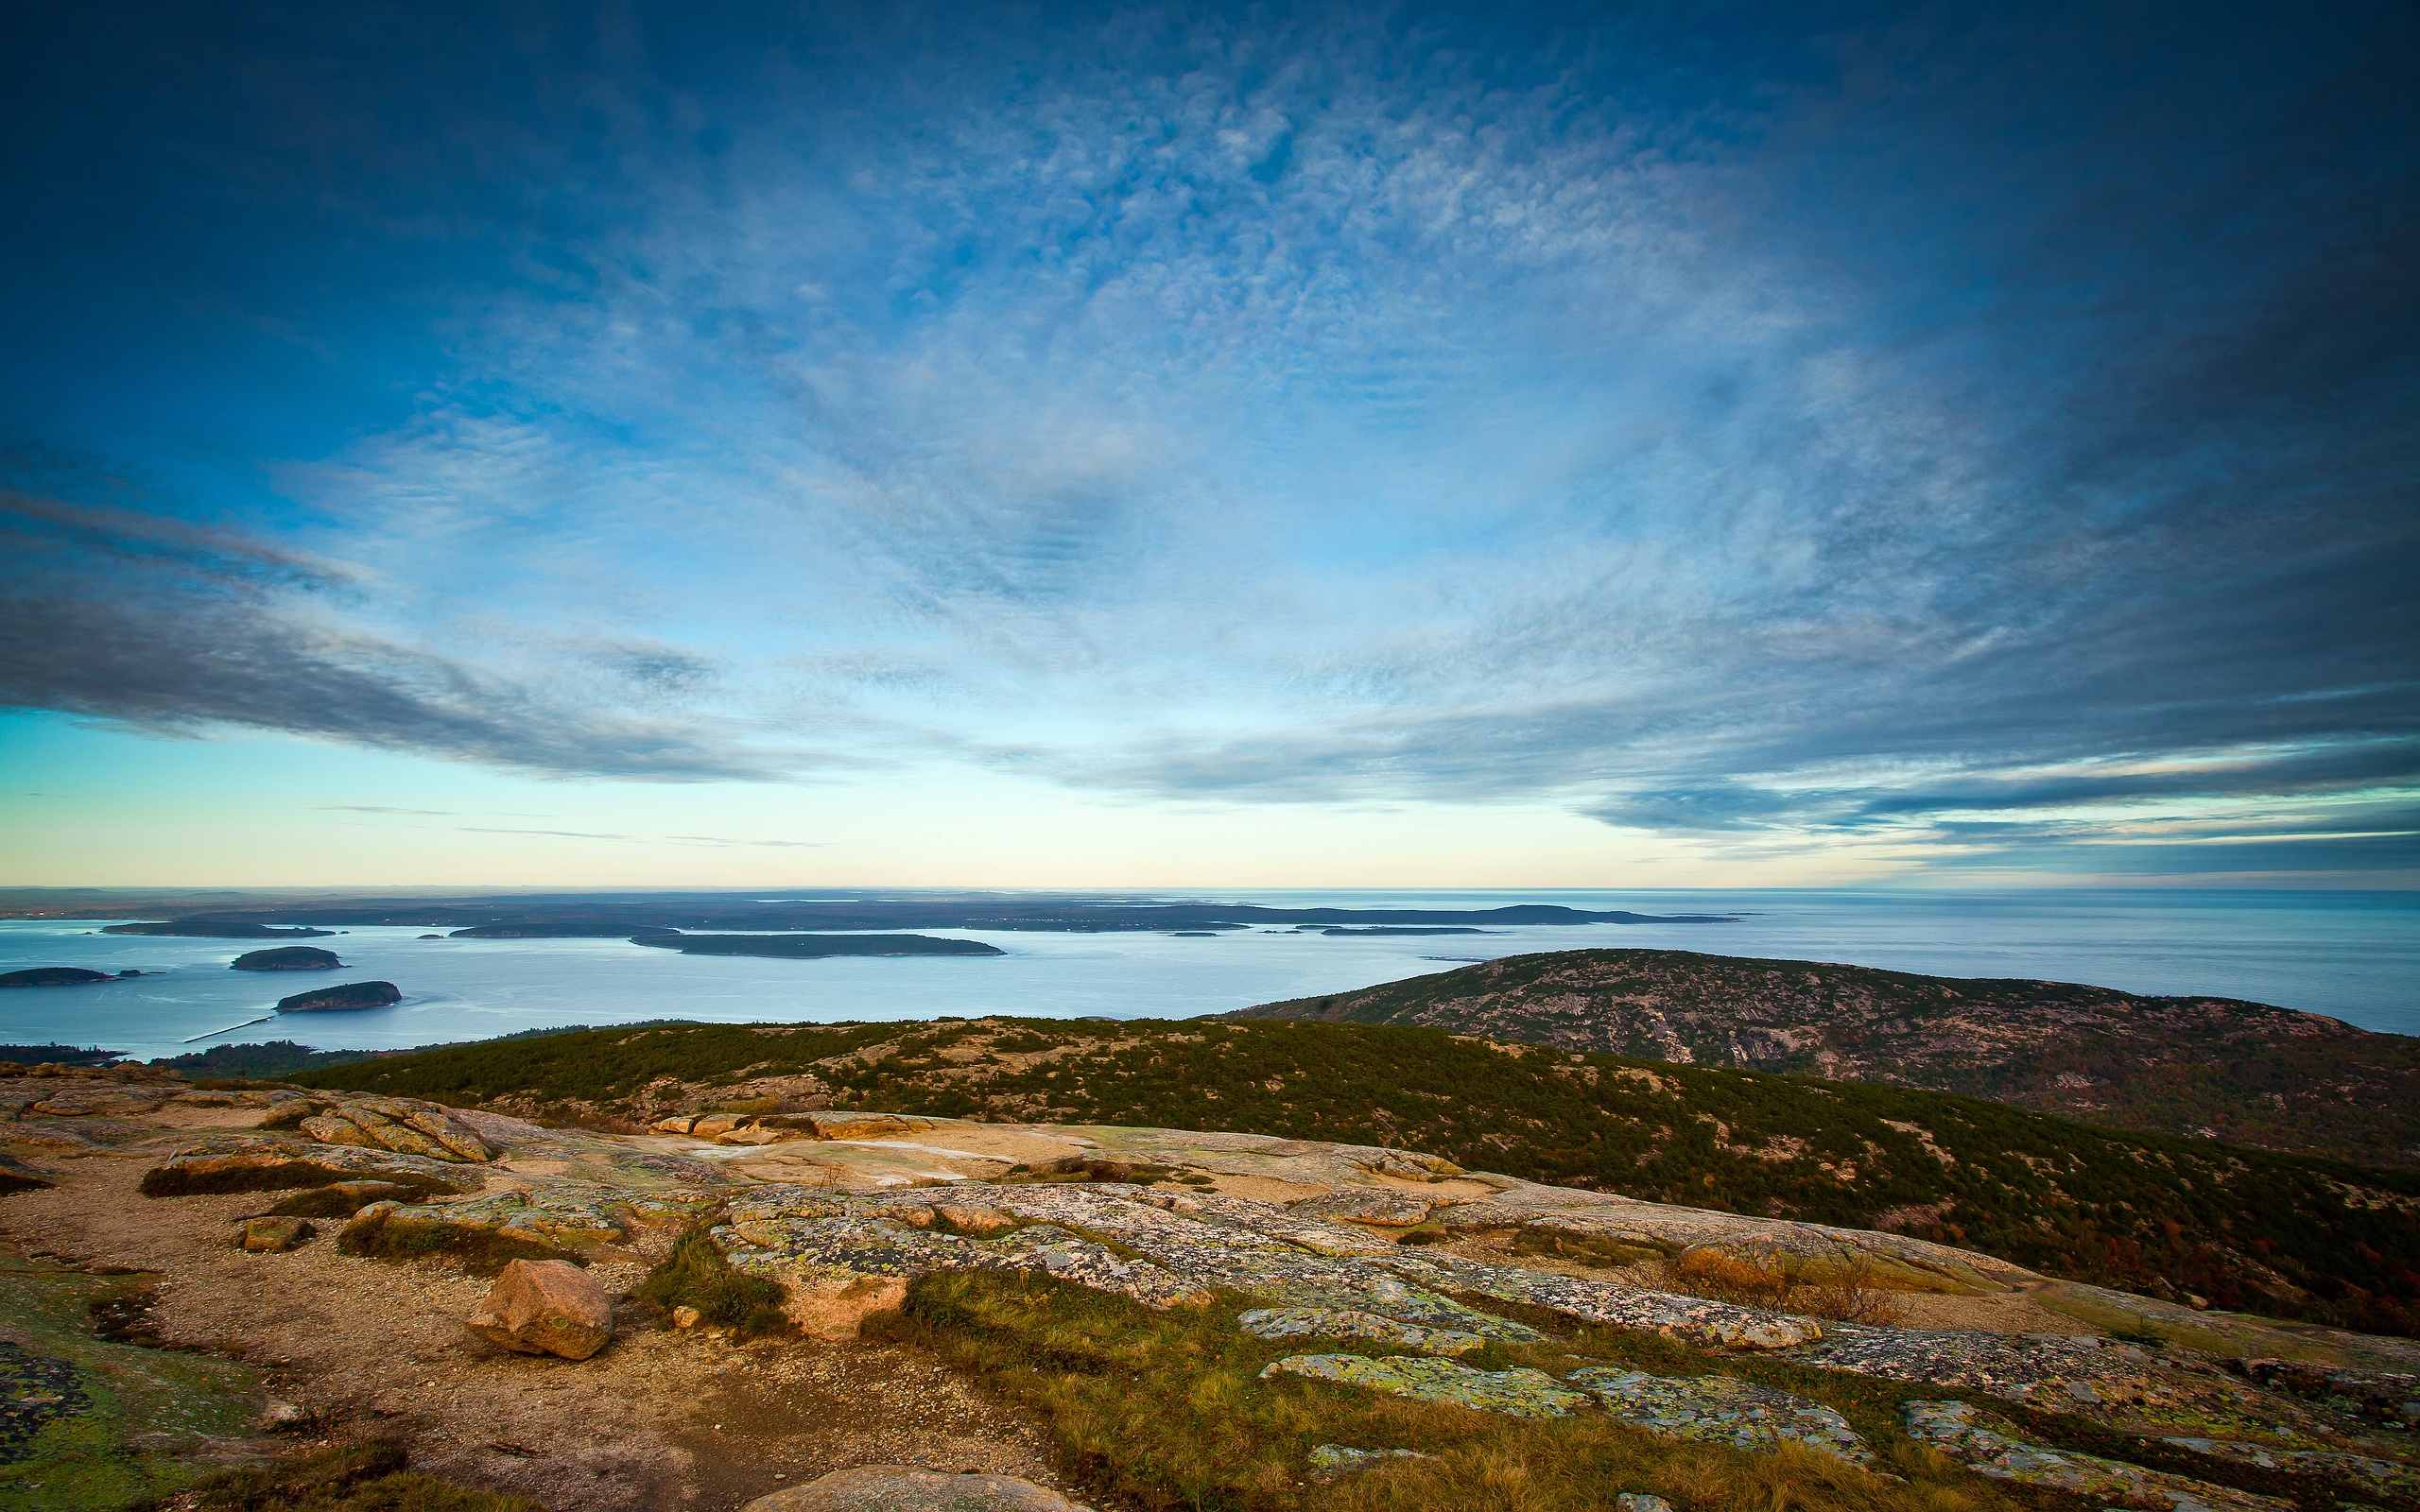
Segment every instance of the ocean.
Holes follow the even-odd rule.
[[[686,956],[614,940],[422,940],[420,928],[358,928],[310,943],[337,950],[348,965],[338,972],[234,973],[227,963],[265,942],[104,936],[95,921],[0,921],[0,971],[51,965],[164,973],[104,986],[0,991],[0,1042],[100,1044],[148,1058],[215,1044],[292,1038],[320,1048],[394,1048],[492,1037],[534,1028],[675,1018],[715,1022],[878,1022],[942,1016],[1182,1018],[1455,969],[1461,959],[1589,946],[1668,947],[1721,954],[1819,960],[1962,977],[2018,977],[2088,983],[2136,992],[2233,996],[2329,1015],[2370,1030],[2420,1036],[2420,894],[2310,891],[2035,891],[1983,894],[1863,889],[1698,891],[1229,891],[1163,895],[1289,906],[1489,908],[1520,902],[1653,913],[1735,913],[1738,923],[1526,927],[1473,936],[1349,937],[1255,932],[1213,936],[922,931],[987,940],[1009,954],[999,957],[789,960]],[[395,981],[405,1000],[391,1008],[290,1016],[252,1024],[280,997],[316,985],[374,978]]]

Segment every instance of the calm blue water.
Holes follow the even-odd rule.
[[[2116,891],[1997,893],[1794,891],[1220,892],[1217,898],[1285,905],[1489,907],[1522,901],[1655,913],[1711,912],[1745,915],[1737,924],[1526,928],[1483,936],[1376,938],[1253,933],[1201,937],[961,932],[1007,950],[1006,957],[792,960],[683,956],[613,940],[418,940],[418,928],[363,928],[313,943],[337,948],[352,969],[333,973],[236,973],[226,963],[257,942],[108,936],[91,923],[0,921],[0,971],[42,964],[165,972],[119,985],[0,992],[0,1041],[99,1043],[151,1057],[207,1043],[293,1038],[324,1048],[390,1048],[493,1036],[536,1027],[674,1017],[720,1022],[879,1021],[953,1015],[1183,1017],[1453,969],[1433,956],[1489,956],[1594,945],[1649,946],[1865,965],[1946,975],[2026,977],[2092,983],[2137,992],[2223,994],[2327,1014],[2376,1031],[2420,1035],[2420,895],[2377,893]],[[394,1008],[288,1018],[217,1036],[304,986],[372,978],[396,981],[406,999]]]

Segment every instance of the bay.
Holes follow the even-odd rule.
[[[2420,895],[2379,892],[2110,890],[1980,893],[1789,890],[1220,891],[1157,895],[1288,906],[1487,908],[1526,902],[1647,913],[1736,913],[1737,923],[1525,927],[1475,936],[1348,936],[1258,931],[1214,936],[921,931],[985,940],[1008,953],[998,957],[786,960],[679,955],[617,940],[426,940],[416,928],[356,928],[314,943],[338,951],[348,967],[337,972],[235,973],[227,963],[264,942],[104,936],[97,921],[0,920],[0,971],[49,965],[160,973],[105,986],[0,991],[0,1041],[99,1044],[152,1058],[209,1044],[292,1038],[321,1048],[379,1049],[486,1038],[534,1028],[678,1018],[715,1022],[882,1022],[948,1015],[1185,1017],[1454,969],[1457,959],[1597,946],[1679,948],[1721,954],[1829,961],[1945,975],[2078,981],[2136,992],[2234,996],[2326,1014],[2378,1032],[2420,1033]],[[236,1028],[304,987],[375,978],[397,982],[405,1000],[392,1008],[282,1017]]]

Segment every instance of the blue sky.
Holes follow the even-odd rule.
[[[2413,598],[2420,476],[2420,27],[2408,5],[2330,6],[957,7],[124,7],[21,15],[0,76],[11,151],[0,171],[0,531],[12,562],[0,632],[1,881],[23,883],[838,882],[1061,885],[2238,883],[2409,886],[2419,881]]]

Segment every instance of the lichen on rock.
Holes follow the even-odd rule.
[[[1784,1442],[1794,1443],[1860,1465],[1871,1462],[1873,1452],[1837,1411],[1791,1393],[1726,1376],[1666,1378],[1636,1371],[1587,1368],[1569,1373],[1566,1381],[1590,1392],[1616,1418],[1660,1435],[1754,1451],[1770,1450]]]
[[[1448,1361],[1417,1356],[1375,1358],[1339,1353],[1289,1356],[1268,1365],[1261,1373],[1262,1380],[1283,1375],[1311,1380],[1364,1386],[1416,1400],[1455,1404],[1478,1410],[1528,1418],[1560,1418],[1589,1402],[1588,1395],[1563,1387],[1544,1372],[1527,1368],[1484,1372]]]
[[[1905,1405],[1909,1436],[1939,1450],[1986,1476],[2066,1490],[2109,1504],[2131,1506],[2166,1505],[2172,1512],[2293,1512],[2292,1503],[2074,1451],[2059,1450],[2026,1440],[2013,1425],[1962,1400],[1918,1400]]]

